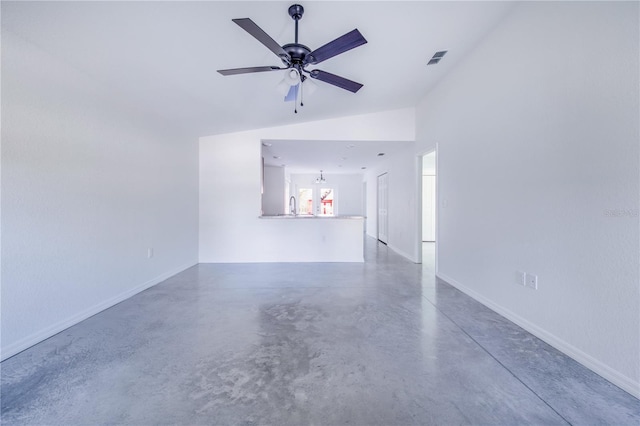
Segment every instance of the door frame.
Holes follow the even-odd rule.
[[[377,216],[376,225],[376,239],[386,245],[388,245],[388,194],[389,190],[388,183],[388,172],[385,171],[376,177],[376,218]],[[385,237],[386,241],[380,240],[380,226],[381,222],[380,211],[380,178],[386,175],[386,195],[385,197],[386,205],[384,218],[386,233]]]

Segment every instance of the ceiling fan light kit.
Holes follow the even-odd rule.
[[[287,71],[283,80],[288,86],[294,86],[300,83],[301,79],[301,74],[294,68],[292,68]]]
[[[287,70],[282,82],[278,86],[278,91],[283,92],[289,87],[285,95],[285,101],[295,100],[297,106],[298,94],[300,98],[300,105],[303,106],[302,97],[303,88],[311,94],[313,85],[305,84],[308,78],[316,79],[354,93],[364,86],[359,83],[331,73],[317,69],[307,70],[308,66],[315,65],[368,42],[357,29],[353,30],[334,40],[312,51],[306,46],[298,42],[298,24],[304,13],[304,7],[298,4],[289,6],[288,13],[295,22],[295,41],[281,46],[249,18],[241,18],[232,20],[280,58],[285,67],[271,66],[264,66],[218,70],[223,76],[261,72]]]

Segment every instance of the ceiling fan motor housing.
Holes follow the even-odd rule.
[[[302,64],[305,58],[311,51],[307,46],[297,43],[289,43],[282,46],[284,50],[288,53],[291,59],[291,64]]]

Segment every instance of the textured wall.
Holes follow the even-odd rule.
[[[129,106],[120,104],[117,95],[82,73],[25,41],[3,31],[2,40],[2,357],[7,357],[197,262],[197,154],[197,140],[174,132],[161,121],[142,116]],[[148,248],[153,248],[153,257],[148,258]]]
[[[417,108],[417,142],[420,152],[438,143],[439,229],[439,272],[443,277],[624,388],[638,395],[640,347],[639,242],[639,83],[638,2],[537,2],[520,4]],[[525,271],[539,275],[538,291],[516,285],[516,271]]]

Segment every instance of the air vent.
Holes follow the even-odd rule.
[[[439,51],[435,53],[429,61],[427,65],[434,65],[440,62],[440,61],[444,56],[447,52],[448,51]]]

